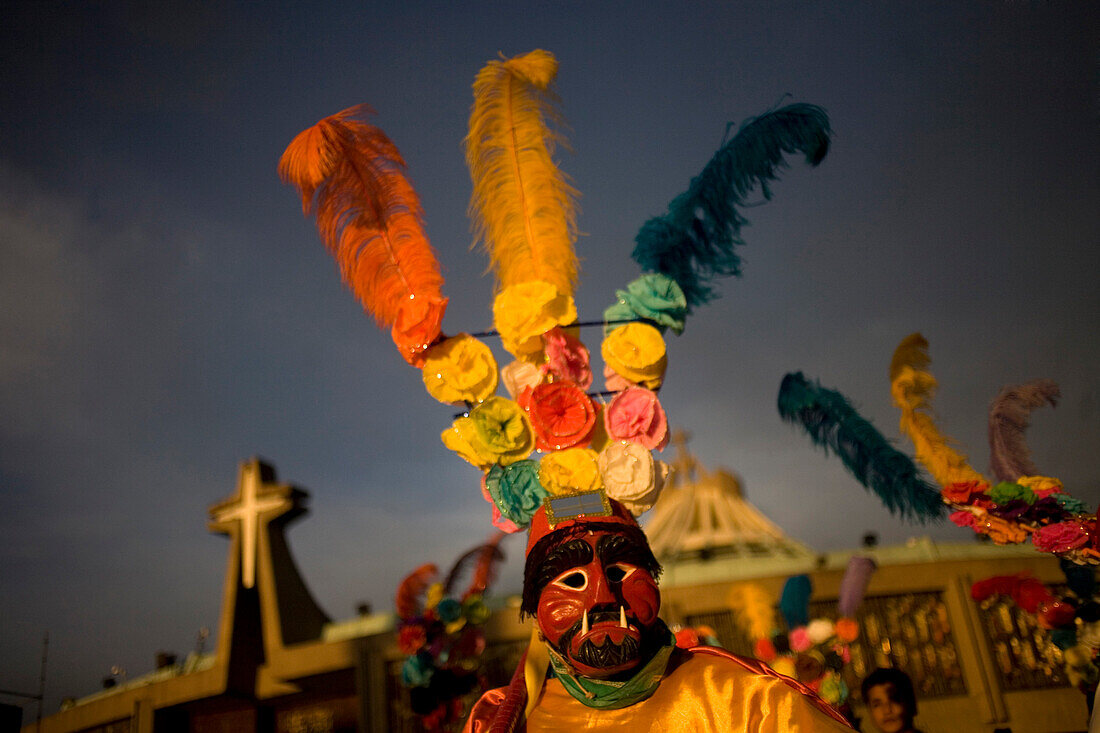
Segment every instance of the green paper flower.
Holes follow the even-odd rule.
[[[1004,504],[1014,500],[1022,500],[1029,504],[1033,504],[1037,499],[1036,494],[1030,489],[1013,482],[1003,481],[992,487],[989,492],[990,499],[997,504]]]

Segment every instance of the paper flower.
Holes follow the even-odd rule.
[[[1016,483],[1032,490],[1035,494],[1041,498],[1053,494],[1060,494],[1064,492],[1063,485],[1059,479],[1045,476],[1024,476],[1017,479]]]
[[[1056,553],[1063,553],[1084,546],[1088,541],[1088,535],[1077,521],[1066,521],[1045,526],[1035,531],[1032,535],[1032,542],[1037,549],[1047,552]]]
[[[605,364],[603,371],[603,375],[605,380],[605,389],[610,392],[619,392],[635,384],[614,371],[610,366]]]
[[[647,323],[629,323],[613,330],[602,342],[601,351],[605,364],[627,380],[654,389],[660,385],[667,365],[666,347],[663,338],[657,329]]]
[[[501,381],[513,400],[526,389],[535,387],[543,381],[544,375],[538,365],[520,360],[516,360],[501,368]]]
[[[556,326],[574,323],[578,319],[575,305],[571,296],[559,292],[555,285],[542,281],[531,281],[512,285],[502,290],[496,297],[493,305],[494,323],[501,336],[504,347],[517,358],[525,360],[537,360],[543,351],[542,335]]]
[[[987,535],[997,544],[1014,544],[1022,542],[1026,539],[1028,534],[1027,530],[1018,524],[993,516],[987,515],[974,526],[976,530]]]
[[[402,667],[402,682],[407,687],[426,687],[429,683],[435,670],[430,655],[423,653],[408,657]]]
[[[518,529],[528,525],[533,515],[541,505],[543,498],[547,496],[547,491],[539,481],[539,464],[532,460],[522,460],[507,466],[494,465],[485,477],[484,483],[490,497],[502,517],[510,522]]]
[[[989,488],[988,484],[978,481],[965,481],[963,482],[955,482],[944,487],[941,491],[941,495],[944,500],[951,503],[964,504],[968,503],[973,495],[985,493]]]
[[[1014,482],[1002,481],[992,487],[988,492],[990,499],[997,504],[1006,504],[1011,501],[1016,500],[1020,500],[1025,501],[1029,505],[1035,502],[1037,498],[1034,492],[1030,489]]]
[[[637,443],[647,449],[663,449],[667,444],[669,439],[666,416],[655,393],[642,387],[632,386],[617,394],[607,406],[604,412],[605,427],[610,438],[616,440],[625,440]]]
[[[1052,496],[1058,504],[1066,511],[1072,514],[1088,513],[1088,508],[1086,504],[1080,500],[1067,494],[1056,494]]]
[[[427,640],[427,636],[425,628],[420,624],[408,624],[402,626],[399,631],[398,638],[398,647],[402,654],[407,656],[415,653],[424,646]]]
[[[1023,518],[1028,521],[1045,524],[1066,519],[1069,513],[1057,500],[1055,495],[1049,495],[1039,499],[1024,511]]]
[[[695,630],[690,627],[685,627],[675,632],[675,643],[678,648],[687,649],[698,646],[700,642],[698,635]]]
[[[583,389],[571,381],[558,381],[550,383],[545,383],[524,391],[516,401],[527,412],[534,430],[537,449],[547,451],[587,445],[595,424],[596,408]]]
[[[519,526],[501,513],[499,506],[494,500],[486,484],[487,479],[487,475],[483,475],[481,482],[481,490],[483,498],[490,504],[492,513],[491,518],[491,524],[503,532],[510,534],[520,531],[523,527]]]
[[[848,617],[840,617],[835,624],[835,632],[838,640],[844,643],[850,643],[858,637],[859,633],[859,627],[858,623],[855,619]]]
[[[449,429],[443,432],[442,439],[445,445],[470,463],[484,470],[496,463],[507,465],[527,457],[534,448],[533,432],[526,414],[515,402],[499,396],[492,396],[473,409],[468,416],[457,418]]]
[[[434,345],[425,355],[422,376],[425,387],[431,396],[443,403],[480,402],[495,393],[498,381],[496,361],[487,345],[467,334],[460,334]]]
[[[786,657],[781,657],[776,659],[770,665],[775,672],[788,677],[794,678],[797,673],[793,659]]]
[[[822,682],[818,693],[823,700],[831,705],[837,706],[847,700],[849,693],[846,683],[839,676],[829,675]]]
[[[441,325],[448,299],[423,296],[410,295],[400,306],[391,329],[391,336],[403,358],[410,364],[417,367],[422,366],[424,353],[440,335]]]
[[[650,509],[657,500],[668,472],[667,465],[655,461],[649,450],[636,443],[612,442],[599,454],[598,465],[607,495],[623,504],[633,515],[639,516]]]
[[[813,643],[809,636],[805,627],[797,627],[788,634],[790,649],[795,652],[804,652],[812,647]]]
[[[777,653],[775,646],[770,639],[765,638],[757,639],[754,645],[754,656],[764,662],[769,663],[776,659]]]
[[[806,627],[806,633],[812,643],[816,645],[822,644],[834,635],[835,626],[833,622],[827,619],[819,618],[811,621]]]
[[[559,327],[555,327],[542,336],[547,362],[542,369],[557,378],[574,382],[584,389],[589,389],[593,380],[590,364],[590,352],[578,338]]]
[[[559,495],[596,490],[602,487],[597,455],[593,450],[582,448],[572,448],[546,455],[542,458],[539,469],[540,482],[550,494]]]
[[[627,290],[616,290],[617,303],[605,310],[604,317],[605,321],[625,320],[632,318],[642,318],[651,322],[662,332],[667,326],[677,334],[682,333],[687,313],[687,303],[683,292],[677,283],[666,275],[655,273],[644,275],[628,284]],[[609,331],[613,326],[605,326],[605,336]]]

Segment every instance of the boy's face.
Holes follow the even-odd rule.
[[[868,692],[866,703],[874,723],[882,733],[905,733],[912,730],[912,714],[903,703],[897,700],[896,690],[893,684],[887,683],[871,687]]]

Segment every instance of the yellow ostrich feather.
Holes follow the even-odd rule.
[[[734,612],[740,626],[747,631],[752,639],[769,638],[776,625],[775,602],[763,587],[754,583],[740,583],[730,587],[727,597],[728,604]]]
[[[552,283],[562,295],[573,296],[577,273],[577,261],[573,246],[576,238],[577,194],[552,159],[555,147],[565,139],[548,125],[559,120],[553,95],[548,88],[557,71],[557,61],[549,51],[537,50],[508,60],[490,61],[478,74],[474,83],[474,102],[469,121],[469,132],[465,141],[466,157],[474,187],[469,209],[476,240],[484,243],[497,278],[497,290],[521,283],[540,281]]]
[[[938,382],[927,369],[931,360],[927,353],[928,343],[920,333],[914,333],[905,338],[895,350],[890,366],[891,392],[894,404],[901,410],[900,429],[914,444],[915,456],[942,486],[957,482],[976,481],[988,482],[986,478],[971,467],[966,456],[951,447],[952,439],[939,431],[931,414],[931,402]]]

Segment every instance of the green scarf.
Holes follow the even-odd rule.
[[[663,631],[667,636],[666,641],[643,667],[627,681],[609,681],[577,676],[564,658],[552,648],[548,647],[552,671],[572,697],[589,707],[601,709],[617,709],[629,706],[646,699],[654,693],[663,677],[671,654],[675,646],[675,638],[667,628]]]

